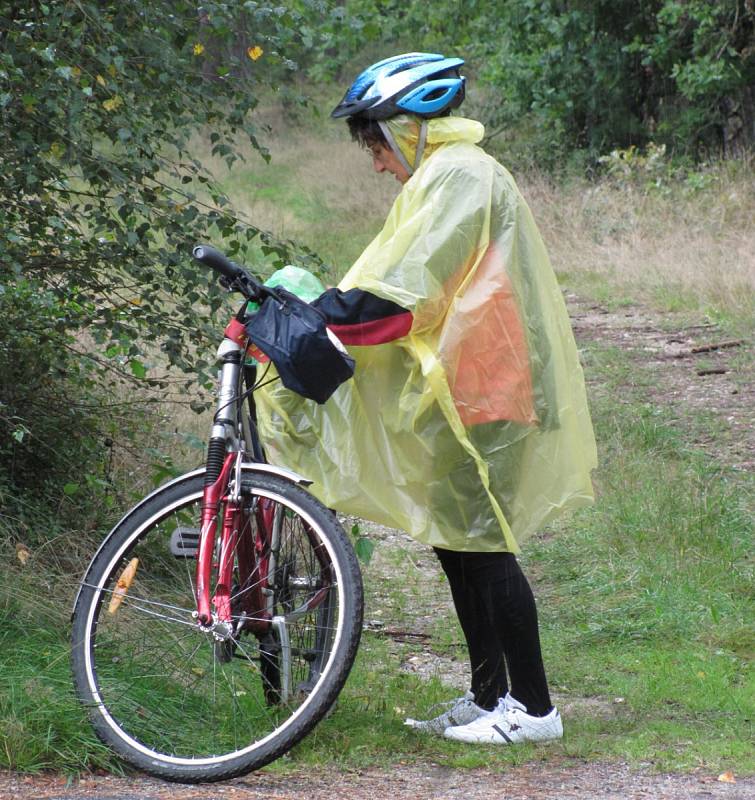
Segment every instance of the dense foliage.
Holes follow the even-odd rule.
[[[597,156],[615,147],[663,143],[676,152],[716,154],[735,150],[755,141],[754,109],[755,53],[753,46],[753,9],[745,0],[688,0],[649,0],[637,1],[577,0],[522,0],[507,5],[498,28],[501,37],[497,46],[488,40],[483,48],[484,70],[489,81],[503,87],[508,108],[503,108],[504,119],[531,113],[545,136],[561,151],[580,147]]]
[[[0,128],[3,142],[0,163],[0,500],[15,501],[22,489],[59,491],[66,470],[98,475],[114,407],[118,404],[113,381],[131,379],[159,383],[159,375],[148,369],[148,354],[163,350],[162,362],[200,371],[208,362],[192,357],[222,300],[207,274],[191,265],[190,246],[198,240],[209,240],[242,255],[253,239],[267,251],[287,251],[255,228],[238,221],[189,146],[199,130],[210,138],[212,154],[234,164],[239,144],[250,144],[265,157],[250,116],[260,84],[277,79],[294,65],[280,52],[300,36],[290,12],[251,2],[240,5],[208,2],[201,8],[183,0],[128,0],[124,2],[26,2],[0,2]],[[63,485],[70,488],[82,476],[72,476]]]
[[[664,143],[669,151],[698,156],[736,153],[755,144],[755,12],[751,0],[514,0],[495,4],[477,0],[461,3],[443,1],[430,4],[400,0],[349,0],[339,5],[325,25],[331,39],[316,65],[320,75],[378,45],[381,55],[413,49],[449,51],[466,57],[479,78],[478,87],[488,87],[480,109],[492,132],[503,130],[526,136],[541,160],[551,164],[575,151],[582,151],[592,160],[614,148]]]

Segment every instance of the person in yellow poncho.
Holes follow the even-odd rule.
[[[328,290],[314,302],[356,361],[356,374],[321,407],[274,386],[261,399],[260,431],[269,451],[281,462],[316,480],[314,492],[332,508],[400,528],[435,549],[446,575],[470,652],[472,688],[436,718],[422,722],[406,720],[412,727],[462,741],[504,744],[561,737],[563,724],[550,699],[540,649],[536,608],[530,587],[514,556],[525,539],[557,514],[592,501],[591,470],[596,464],[596,451],[580,366],[563,299],[532,215],[508,171],[476,145],[485,134],[481,123],[449,115],[464,97],[463,60],[435,54],[411,53],[383,60],[361,73],[332,115],[347,118],[353,138],[372,152],[376,171],[392,173],[403,185],[384,226],[336,288]]]

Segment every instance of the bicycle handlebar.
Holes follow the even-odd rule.
[[[193,257],[220,273],[231,281],[235,280],[243,270],[218,250],[208,245],[196,245],[193,249]]]
[[[243,268],[229,259],[218,250],[208,245],[196,245],[192,251],[194,258],[221,274],[225,281],[221,281],[228,288],[235,288],[249,299],[259,300],[268,294],[265,287],[252,275]]]

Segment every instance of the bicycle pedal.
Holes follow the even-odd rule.
[[[196,558],[197,556],[201,532],[199,528],[191,528],[179,526],[172,533],[169,546],[172,554],[177,558]]]

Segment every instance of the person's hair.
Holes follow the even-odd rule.
[[[387,141],[377,121],[357,116],[347,117],[347,122],[351,136],[354,141],[358,142],[361,147],[368,148],[374,145],[380,145],[387,146]]]

